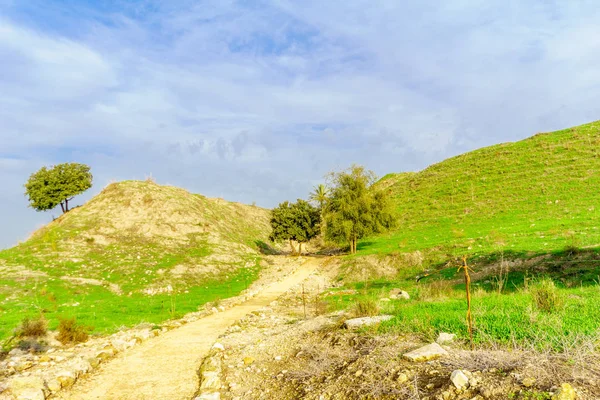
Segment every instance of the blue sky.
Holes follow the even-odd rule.
[[[542,131],[550,131],[599,119],[600,89],[600,8],[592,1],[386,1],[345,0],[199,1],[102,1],[0,0],[0,222],[0,248],[13,245],[60,212],[37,213],[28,207],[22,186],[28,176],[42,166],[71,161],[89,163],[95,176],[95,187],[74,202],[83,202],[114,180],[154,178],[160,183],[181,186],[193,192],[271,207],[286,199],[303,198],[325,173],[360,162],[380,175],[392,172],[418,170],[447,157],[490,144],[521,139]]]

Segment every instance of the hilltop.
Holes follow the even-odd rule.
[[[258,245],[267,240],[269,231],[269,210],[193,194],[179,188],[159,185],[150,181],[126,181],[111,184],[86,204],[70,211],[36,232],[25,242],[11,249],[0,252],[0,293],[6,298],[0,302],[1,323],[0,337],[5,336],[25,314],[44,312],[48,315],[76,315],[90,325],[102,329],[125,324],[164,319],[186,311],[192,311],[204,301],[227,297],[245,288],[256,277],[260,253]]]
[[[435,249],[450,254],[481,254],[501,250],[515,254],[548,253],[569,247],[586,247],[600,244],[600,211],[597,206],[600,202],[600,121],[555,132],[539,134],[518,142],[501,144],[481,149],[448,159],[417,173],[388,174],[378,182],[379,187],[389,191],[395,202],[400,222],[397,230],[388,235],[363,241],[362,253],[385,253]]]

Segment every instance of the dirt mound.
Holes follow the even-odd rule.
[[[5,263],[9,265],[18,259],[29,268],[39,266],[44,270],[49,267],[66,276],[90,279],[108,280],[135,292],[159,292],[170,285],[190,286],[201,279],[225,275],[241,268],[255,265],[261,246],[267,241],[269,230],[269,211],[261,208],[192,194],[181,188],[159,185],[150,181],[125,181],[111,184],[86,204],[70,211],[36,232],[24,243],[6,253]]]

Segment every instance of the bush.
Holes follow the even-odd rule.
[[[35,339],[28,339],[26,340],[20,340],[17,345],[17,346],[20,350],[32,352],[37,353],[41,352],[46,351],[48,345],[44,342],[39,341]]]
[[[36,338],[46,336],[47,332],[48,323],[42,314],[36,319],[31,319],[27,317],[22,320],[21,325],[17,329],[16,336],[20,338],[27,337]]]
[[[373,316],[378,315],[380,311],[379,307],[374,299],[370,298],[361,298],[355,302],[353,307],[352,312],[355,317],[362,317]]]
[[[553,281],[549,279],[544,279],[538,283],[531,289],[532,299],[535,306],[540,310],[546,312],[554,312],[560,310],[564,303],[562,297]]]
[[[88,339],[91,328],[80,325],[78,325],[75,318],[60,318],[59,321],[58,332],[57,340],[64,344],[73,343],[79,343],[84,342]]]

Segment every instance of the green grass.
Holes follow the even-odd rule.
[[[394,251],[407,252],[432,249],[453,255],[472,254],[486,254],[503,249],[518,254],[561,250],[568,246],[582,247],[600,245],[600,121],[547,134],[539,134],[523,141],[492,146],[451,158],[417,173],[388,174],[377,184],[393,197],[399,216],[399,229],[389,234],[361,241],[357,250],[363,254],[386,254]]]
[[[130,327],[144,322],[158,324],[169,319],[179,318],[187,313],[197,311],[204,304],[237,295],[256,279],[260,269],[257,263],[254,267],[239,269],[235,274],[207,280],[199,282],[178,293],[149,296],[138,293],[130,295],[116,295],[102,286],[88,285],[70,285],[59,279],[49,279],[38,284],[29,285],[24,289],[27,295],[15,300],[3,301],[0,305],[0,340],[9,337],[25,316],[35,317],[42,312],[49,321],[49,329],[55,329],[58,324],[58,317],[77,317],[77,322],[94,328],[93,332],[99,334],[115,332],[122,327]],[[4,285],[15,285],[10,281],[0,281]]]
[[[503,294],[482,290],[476,291],[473,297],[472,306],[475,330],[474,341],[479,346],[500,345],[510,347],[514,346],[542,350],[564,351],[583,342],[597,340],[600,336],[600,321],[598,307],[600,303],[600,285],[574,288],[559,288],[557,291],[564,303],[559,309],[549,312],[537,307],[530,286],[527,290],[521,286],[518,290]],[[414,285],[409,291],[412,295],[411,300],[396,300],[386,303],[380,303],[383,313],[393,314],[395,318],[379,325],[379,332],[412,333],[418,334],[423,340],[433,341],[440,332],[456,333],[462,341],[468,341],[465,292],[459,284],[451,285],[440,293],[432,295],[431,291],[422,291],[432,283]],[[359,293],[355,295],[328,296],[327,300],[334,309],[352,309],[353,305],[365,299],[372,301],[386,296],[391,287],[406,287],[407,282],[387,281],[379,281],[364,283],[352,285]]]

